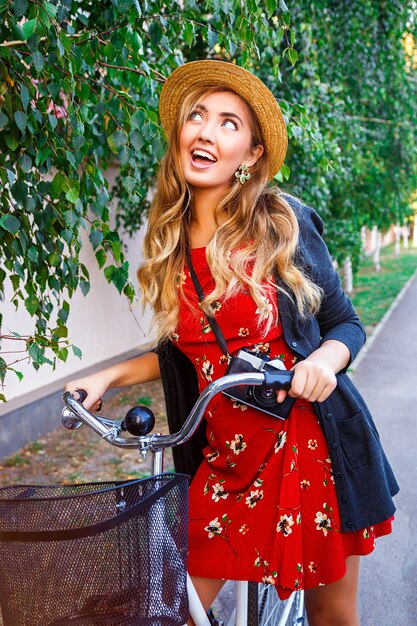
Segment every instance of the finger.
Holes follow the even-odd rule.
[[[326,400],[334,390],[337,384],[329,383],[324,388],[315,401],[320,402],[322,402]]]
[[[294,370],[294,376],[292,380],[291,387],[288,393],[289,396],[295,398],[303,396],[304,391],[307,380],[307,372],[305,368],[295,367]]]
[[[278,403],[282,403],[285,399],[287,396],[287,391],[283,389],[276,391],[277,404]]]
[[[307,368],[305,381],[304,388],[302,392],[299,397],[305,400],[314,401],[315,397],[315,392],[322,392],[323,386],[319,379],[317,379],[317,374],[313,371]]]
[[[100,412],[102,408],[103,403],[101,399],[99,399],[94,406],[94,410],[98,412]]]
[[[316,384],[311,391],[307,392],[303,395],[303,399],[308,400],[306,401],[313,402],[318,401],[318,399],[323,393],[327,386],[327,383],[319,380]]]

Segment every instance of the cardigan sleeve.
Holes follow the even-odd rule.
[[[350,352],[352,362],[365,342],[366,337],[364,328],[353,306],[351,301],[342,288],[339,276],[335,270],[327,247],[322,237],[323,229],[323,221],[314,210],[291,197],[287,199],[296,214],[299,225],[298,255],[303,267],[315,284],[323,290],[320,309],[316,316],[319,325],[322,342],[331,339],[337,340],[345,344]]]

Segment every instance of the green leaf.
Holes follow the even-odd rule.
[[[0,227],[14,235],[17,233],[20,227],[20,220],[16,216],[9,214],[5,214],[0,217]]]
[[[68,227],[72,229],[77,225],[79,221],[79,217],[76,211],[71,209],[69,210],[64,211],[64,216],[65,222]]]
[[[27,125],[27,116],[24,112],[20,111],[16,111],[14,114],[14,117],[16,124],[21,132],[24,133]]]
[[[193,44],[195,36],[194,25],[190,22],[186,22],[185,26],[184,27],[183,36],[186,43],[190,48],[192,44]]]
[[[288,51],[288,58],[291,64],[294,66],[298,59],[298,51],[293,48],[289,48]]]
[[[96,251],[95,255],[100,268],[102,268],[106,262],[107,258],[107,256],[106,252],[102,249]]]
[[[82,357],[82,351],[77,346],[73,345],[72,346],[72,350],[74,355],[80,358]]]
[[[43,55],[38,51],[37,51],[32,54],[32,60],[36,70],[39,74],[43,69],[45,64],[45,60]]]
[[[0,358],[0,382],[3,383],[4,381],[7,369],[7,364],[5,360],[1,357]]]
[[[128,177],[123,178],[123,183],[122,181],[123,186],[126,190],[128,193],[132,193],[136,185],[136,180],[135,178],[131,176],[126,176]]]
[[[279,172],[285,180],[288,180],[290,176],[290,168],[284,163],[281,167]]]
[[[286,13],[290,12],[284,0],[279,0],[279,4],[282,11]]]
[[[29,346],[28,351],[28,353],[34,362],[40,364],[44,362],[43,350],[40,347],[37,343],[33,343]]]
[[[64,31],[65,30],[61,30],[59,35],[59,39],[63,46],[66,52],[70,51],[72,47],[72,43],[70,38],[68,37]]]
[[[89,282],[85,280],[81,280],[79,284],[83,296],[86,296],[90,290],[90,284]]]
[[[66,194],[66,199],[70,202],[74,204],[76,204],[79,198],[79,190],[73,187],[71,188],[70,188]]]
[[[92,230],[89,235],[89,238],[91,243],[94,250],[101,244],[104,238],[104,236],[102,232],[98,230]]]
[[[158,21],[154,20],[155,21],[152,21],[149,27],[149,33],[151,40],[152,45],[156,48],[158,45],[161,39],[163,34],[163,30],[161,27],[160,23]]]
[[[114,269],[111,276],[111,281],[116,287],[120,294],[123,290],[125,286],[128,279],[128,262],[125,262],[122,266]]]
[[[229,52],[231,57],[234,57],[235,53],[236,53],[237,47],[236,43],[230,39],[229,40]]]
[[[38,310],[40,305],[40,301],[35,295],[31,295],[26,298],[25,302],[25,306],[27,310],[30,314],[32,317]]]
[[[25,206],[28,195],[28,188],[26,184],[21,180],[17,180],[11,188],[11,192],[16,203],[23,207]]]
[[[36,263],[38,262],[38,258],[39,256],[38,251],[35,246],[31,246],[28,251],[27,254],[28,257],[31,262]]]
[[[45,1],[43,6],[44,6],[45,9],[50,18],[55,18],[57,14],[58,8],[58,7],[54,5],[47,1]]]
[[[115,271],[116,267],[113,265],[111,265],[104,269],[104,274],[108,282],[110,282],[114,271]]]
[[[276,0],[266,0],[267,15],[268,19],[273,15],[277,8],[277,5]]]
[[[21,99],[22,105],[25,111],[26,111],[30,100],[30,96],[29,91],[24,84],[21,84],[20,87]]]
[[[14,15],[18,18],[20,18],[25,12],[28,6],[28,0],[15,0],[14,5]]]
[[[67,360],[68,356],[68,348],[64,347],[60,349],[59,349],[57,353],[57,356],[60,360],[65,362]]]
[[[69,184],[66,176],[62,172],[58,172],[54,177],[51,184],[51,188],[55,197],[57,197],[63,192],[67,193],[69,189]]]
[[[1,111],[0,112],[0,130],[7,126],[9,120],[7,116]]]
[[[68,318],[69,312],[69,308],[65,308],[65,302],[63,306],[59,311],[58,314],[58,319],[64,323],[65,324]]]
[[[144,124],[147,119],[146,113],[141,109],[139,109],[133,113],[130,119],[130,123],[132,127],[137,129],[140,130]]]
[[[127,134],[122,131],[117,131],[110,135],[107,139],[108,144],[113,153],[117,154],[118,150],[127,143],[128,139]]]
[[[53,267],[57,267],[60,265],[61,257],[58,253],[55,252],[48,255],[48,263]]]
[[[16,375],[19,380],[20,383],[24,377],[22,372],[15,369],[11,367],[8,367],[9,371],[13,371]]]
[[[26,173],[27,173],[31,170],[32,166],[32,160],[27,154],[23,154],[20,158],[19,160],[19,164],[22,170]]]
[[[55,129],[58,123],[58,121],[56,117],[50,114],[48,114],[48,119],[50,123],[52,130],[56,130]]]
[[[292,136],[297,139],[302,135],[303,131],[301,127],[297,126],[292,126],[291,129]]]
[[[7,145],[11,151],[15,151],[17,147],[18,147],[20,143],[18,133],[13,131],[5,134],[5,141]]]
[[[208,42],[210,49],[213,49],[218,39],[218,33],[212,30],[212,29],[209,25],[208,30]]]
[[[30,38],[34,33],[37,27],[37,18],[26,21],[23,25],[23,29],[24,37],[26,40]]]

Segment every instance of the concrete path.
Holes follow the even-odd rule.
[[[353,380],[365,399],[374,417],[383,445],[400,485],[401,490],[395,499],[397,509],[393,535],[378,539],[376,550],[370,555],[362,559],[359,596],[360,606],[361,626],[417,626],[417,275],[408,285],[352,375]]]

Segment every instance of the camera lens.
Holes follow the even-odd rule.
[[[268,407],[275,406],[277,403],[276,397],[276,393],[273,387],[266,387],[262,385],[260,386],[253,387],[252,393],[255,400],[261,406]]]

